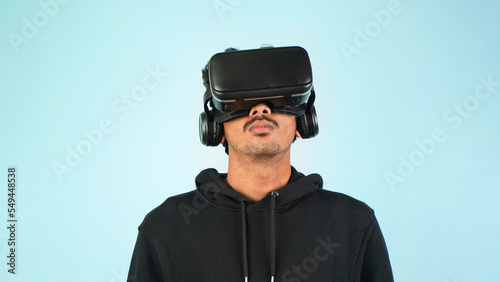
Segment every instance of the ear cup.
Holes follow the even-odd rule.
[[[200,140],[203,145],[210,146],[218,146],[222,140],[223,132],[223,125],[214,121],[213,117],[202,111],[199,118],[199,134]]]
[[[315,108],[316,107],[312,106],[310,111],[307,112],[303,115],[296,118],[297,128],[298,131],[303,139],[311,138],[315,136],[319,133],[319,129],[317,117],[316,113]]]

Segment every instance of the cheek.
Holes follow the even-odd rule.
[[[288,132],[295,132],[296,128],[297,128],[296,121],[295,117],[291,118],[290,117],[286,119],[286,122],[282,123],[286,126],[285,129]]]
[[[233,136],[237,136],[241,133],[238,132],[238,124],[235,124],[234,121],[230,121],[223,124],[224,130],[224,135],[226,139],[232,139],[235,137]]]
[[[284,120],[282,120],[282,125],[280,129],[281,129],[280,135],[283,137],[285,137],[286,135],[287,142],[294,139],[296,130],[296,122],[295,117],[291,118],[288,118]]]

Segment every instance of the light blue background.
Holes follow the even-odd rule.
[[[292,164],[303,173],[318,172],[324,177],[325,188],[355,196],[374,208],[387,242],[396,281],[436,281],[441,282],[494,281],[500,268],[499,175],[500,65],[500,1],[259,1],[224,0],[158,1],[40,1],[1,1],[0,10],[0,188],[0,281],[125,281],[139,225],[146,213],[170,196],[194,189],[194,178],[200,170],[210,166],[225,172],[228,162],[222,147],[206,148],[198,140],[198,118],[202,108],[201,69],[212,55],[229,47],[244,49],[259,48],[263,43],[278,46],[300,45],[308,51],[312,60],[320,134],[314,139],[297,141],[292,147]],[[18,263],[16,276],[7,273],[7,203],[7,167],[17,166]],[[113,129],[87,151],[87,155],[59,179],[53,168],[54,161],[65,166],[68,152],[87,140],[82,132],[95,130],[103,120],[108,120]],[[153,89],[126,115],[115,107],[125,105],[119,100],[149,79],[148,68],[163,73]],[[385,177],[388,172],[397,174],[402,156],[420,164],[391,189]],[[415,142],[431,138],[436,129],[442,132],[441,141],[425,155]],[[473,100],[476,88],[487,94],[478,77],[496,82],[487,99]],[[447,112],[468,102],[467,118]],[[375,20],[382,10],[392,10],[391,17],[381,24]],[[349,56],[342,49],[347,43],[358,50]],[[42,26],[30,32],[24,19]],[[370,33],[369,41],[362,42],[360,32]],[[24,37],[23,43],[12,43],[13,36]]]

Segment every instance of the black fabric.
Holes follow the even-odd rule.
[[[321,177],[316,174],[305,176],[299,173],[293,167],[289,183],[279,190],[275,202],[274,226],[271,228],[271,194],[257,202],[248,199],[230,187],[225,180],[226,174],[220,174],[214,169],[203,170],[196,178],[197,190],[169,198],[146,216],[139,228],[139,232],[130,267],[128,281],[182,281],[197,282],[244,281],[244,256],[248,262],[249,282],[270,281],[273,261],[270,228],[275,230],[275,281],[291,282],[308,281],[376,281],[380,282],[393,281],[392,272],[384,239],[372,209],[362,202],[340,193],[323,190]],[[246,223],[245,230],[242,220],[242,200],[245,205]],[[244,252],[242,230],[246,231],[246,257]]]

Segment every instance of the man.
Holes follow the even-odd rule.
[[[223,143],[229,156],[228,173],[222,174],[213,169],[204,170],[196,178],[197,190],[169,198],[147,215],[140,227],[129,273],[129,281],[281,281],[285,282],[314,281],[394,281],[384,239],[372,209],[363,203],[343,194],[322,190],[322,178],[316,174],[305,176],[294,169],[290,162],[290,147],[296,138],[310,138],[318,133],[317,120],[313,104],[314,94],[309,59],[305,50],[299,47],[285,47],[240,51],[232,50],[214,55],[204,71],[205,93],[205,112],[200,115],[200,136],[203,144],[213,146]]]

